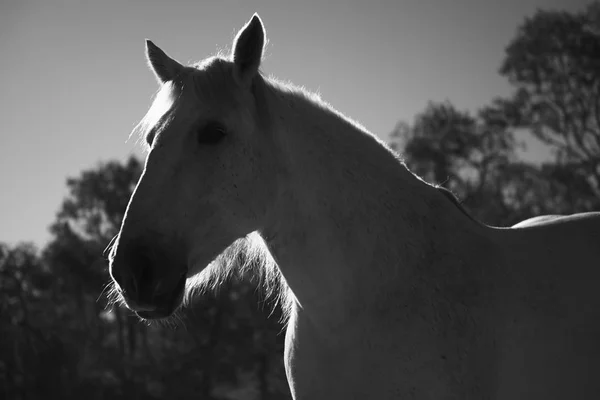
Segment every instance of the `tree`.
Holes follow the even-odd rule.
[[[276,319],[267,320],[267,311],[259,309],[256,297],[256,285],[238,276],[225,284],[217,294],[208,293],[195,298],[191,307],[181,310],[178,315],[182,329],[178,329],[176,324],[145,324],[125,308],[116,307],[106,311],[107,299],[102,296],[102,288],[110,279],[103,251],[120,227],[129,199],[142,170],[142,164],[132,157],[124,163],[114,161],[101,164],[67,180],[68,192],[51,227],[53,238],[42,252],[42,265],[52,279],[52,286],[44,303],[48,322],[41,330],[55,330],[65,362],[59,356],[54,362],[55,369],[62,365],[69,371],[69,383],[61,380],[63,387],[71,390],[70,394],[53,390],[47,391],[62,398],[82,398],[81,393],[95,393],[98,398],[162,397],[187,398],[194,396],[210,399],[217,393],[223,393],[243,387],[251,389],[245,397],[261,392],[261,399],[270,395],[289,396],[282,365],[283,339]],[[43,369],[29,375],[32,381],[39,380]]]
[[[142,171],[142,164],[134,157],[130,157],[124,164],[114,161],[102,164],[96,168],[83,171],[79,177],[67,179],[68,194],[58,211],[56,220],[50,228],[53,238],[44,251],[44,257],[55,275],[60,277],[65,291],[77,300],[72,305],[77,308],[77,313],[82,319],[81,329],[85,329],[87,333],[85,340],[101,340],[103,328],[98,316],[106,305],[105,299],[100,296],[102,288],[108,283],[107,262],[102,257],[103,251],[119,230],[127,204]],[[118,342],[121,355],[125,356],[125,351],[133,352],[137,339],[137,330],[143,331],[143,326],[139,326],[134,318],[117,309],[115,311],[118,327]]]
[[[57,215],[57,220],[52,229],[60,231],[59,225],[67,223],[72,231],[85,240],[109,241],[119,230],[129,200],[142,171],[143,166],[139,160],[132,156],[124,164],[114,161],[102,164],[96,168],[84,171],[78,178],[68,178],[67,183],[69,194],[63,203]]]
[[[476,129],[476,121],[467,113],[456,110],[448,101],[444,103],[430,103],[425,111],[416,117],[414,125],[403,132],[397,131],[391,135],[397,137],[401,136],[405,143],[404,151],[407,157],[407,162],[414,171],[429,181],[439,183],[449,181],[453,186],[466,185],[460,176],[459,171],[463,164],[475,162],[475,153],[479,139]]]
[[[414,125],[399,124],[391,136],[393,140],[391,147],[397,150],[403,145],[402,155],[409,168],[427,181],[447,187],[457,194],[477,217],[485,221],[496,223],[505,223],[508,211],[501,201],[502,196],[496,183],[506,170],[506,166],[515,161],[515,143],[513,135],[505,129],[504,119],[495,114],[492,109],[483,108],[476,117],[466,112],[458,110],[448,101],[441,103],[430,103],[424,112],[416,115]]]
[[[405,159],[410,168],[430,182],[441,184],[453,190],[477,218],[491,224],[508,225],[535,215],[553,213],[563,214],[599,209],[600,202],[600,3],[594,2],[584,12],[573,14],[554,11],[538,11],[534,17],[527,18],[506,50],[506,56],[500,71],[517,88],[511,98],[498,98],[478,111],[475,117],[457,110],[449,103],[431,103],[424,112],[417,116],[413,125],[400,122],[392,135],[392,147],[398,148],[403,141]],[[515,151],[521,144],[518,139],[523,131],[529,131],[555,151],[555,159],[540,165],[519,159]]]
[[[576,180],[578,185],[587,184],[596,197],[600,199],[600,3],[594,2],[581,12],[573,13],[562,11],[539,11],[521,25],[516,36],[507,47],[504,61],[499,71],[516,89],[515,94],[503,104],[513,110],[519,110],[518,117],[509,119],[512,128],[525,128],[554,150],[556,157],[556,164],[567,170],[575,171],[570,178]]]
[[[57,323],[52,317],[56,315],[56,306],[53,302],[52,288],[53,278],[41,260],[35,247],[31,244],[21,243],[13,248],[0,243],[0,338],[0,371],[0,398],[25,398],[29,396],[41,397],[49,392],[64,395],[62,382],[74,369],[74,363],[68,352],[61,344],[57,330]]]

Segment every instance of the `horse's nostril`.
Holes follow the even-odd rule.
[[[135,262],[133,270],[134,270],[134,275],[136,278],[136,293],[140,295],[144,294],[148,295],[147,291],[151,291],[155,283],[156,274],[152,265],[152,261],[147,257],[141,254]]]
[[[142,287],[146,287],[152,285],[153,279],[153,273],[151,267],[148,266],[148,264],[144,264],[139,267],[139,272],[138,276],[139,284]]]
[[[138,291],[138,286],[137,282],[135,278],[132,274],[127,274],[124,284],[124,287],[121,288],[131,296],[133,296],[137,295]]]
[[[111,272],[114,279],[121,289],[124,295],[128,298],[137,299],[145,293],[152,286],[155,275],[153,272],[151,265],[150,260],[143,256],[140,257],[125,259],[124,262],[113,268]]]
[[[114,279],[121,288],[123,300],[128,308],[136,312],[151,313],[152,317],[169,315],[179,304],[185,288],[186,272],[176,276],[173,270],[163,271],[160,266],[167,264],[165,254],[161,254],[155,249],[132,244],[122,247],[122,252],[113,260],[111,273]],[[182,271],[187,268],[178,268],[177,271]]]

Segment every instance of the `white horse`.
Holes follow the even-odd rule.
[[[167,318],[182,302],[188,277],[210,275],[215,277],[242,252],[283,284],[281,291],[289,315],[284,360],[292,395],[297,399],[600,399],[600,212],[525,221],[510,229],[488,227],[471,219],[439,189],[416,178],[380,140],[312,94],[264,76],[259,71],[265,40],[263,24],[256,14],[237,34],[231,57],[214,57],[192,67],[181,66],[148,40],[147,57],[161,87],[152,107],[139,126],[149,146],[145,169],[128,206],[118,240],[111,253],[111,273],[125,304],[143,319]]]

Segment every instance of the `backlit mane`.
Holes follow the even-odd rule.
[[[363,125],[354,119],[344,114],[335,108],[321,97],[320,93],[312,91],[303,86],[299,86],[291,82],[282,80],[272,76],[266,77],[261,75],[262,81],[268,89],[278,92],[284,95],[288,95],[297,100],[308,102],[320,108],[324,111],[340,117],[354,126],[363,132],[375,137]]]
[[[136,143],[141,143],[144,149],[149,149],[144,144],[148,142],[150,136],[154,135],[159,124],[164,116],[174,105],[182,92],[181,87],[173,82],[165,82],[155,94],[150,109],[132,130],[128,138],[136,137]]]
[[[210,265],[198,274],[188,279],[186,283],[186,291],[184,299],[184,305],[188,305],[196,294],[218,289],[223,282],[231,277],[249,275],[253,277],[265,291],[267,296],[275,299],[282,309],[282,323],[287,322],[295,298],[269,251],[265,242],[256,231],[244,237],[237,240],[212,261]]]

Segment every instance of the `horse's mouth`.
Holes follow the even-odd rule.
[[[133,310],[138,317],[148,320],[156,320],[168,318],[179,308],[183,301],[183,297],[185,292],[186,276],[187,275],[183,274],[174,290],[168,293],[163,293],[153,298],[153,307],[148,307],[142,310]]]
[[[169,318],[173,314],[177,307],[173,308],[158,308],[152,311],[136,311],[135,314],[140,318],[146,320],[157,320]]]

